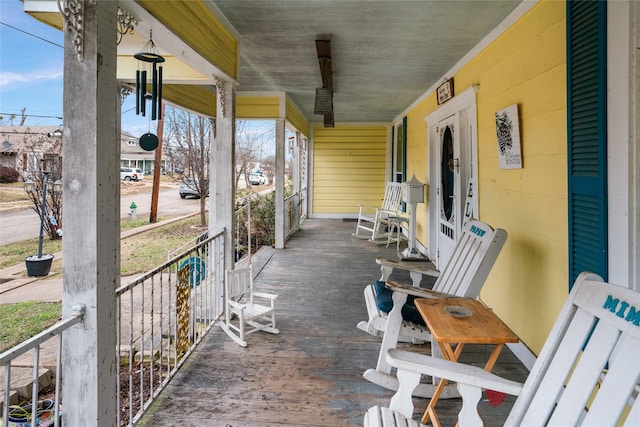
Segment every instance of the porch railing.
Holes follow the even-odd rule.
[[[202,239],[197,245],[175,256],[162,265],[116,290],[117,303],[118,365],[118,426],[131,426],[139,419],[221,315],[222,311],[221,297],[224,271],[224,236],[222,232]]]
[[[31,411],[24,411],[24,417],[19,417],[32,426],[44,424],[45,415],[51,425],[60,426],[60,389],[62,374],[63,333],[75,325],[82,322],[85,310],[85,305],[74,306],[71,317],[59,322],[24,342],[0,354],[0,366],[4,366],[4,401],[2,413],[2,426],[7,427],[9,423],[9,416],[11,401],[11,378],[12,364],[19,360],[20,356],[28,356],[28,352],[33,352],[32,395],[31,404]],[[55,374],[54,399],[50,399],[53,403],[47,407],[46,416],[44,411],[39,411],[38,403],[40,390],[40,353],[42,345],[52,339],[57,339],[57,351],[55,357]],[[34,422],[39,419],[40,417],[40,422]],[[16,425],[13,421],[11,425]]]
[[[304,193],[296,193],[284,199],[285,201],[284,235],[288,237],[296,231],[297,231],[303,218],[303,213]]]

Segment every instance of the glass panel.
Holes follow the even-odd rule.
[[[451,129],[447,126],[444,132],[442,145],[441,168],[442,203],[443,213],[446,220],[451,220],[453,210],[454,184],[454,171],[453,148],[453,139]]]

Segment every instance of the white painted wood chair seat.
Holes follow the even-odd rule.
[[[357,328],[375,336],[382,337],[386,328],[388,320],[388,313],[380,310],[377,305],[375,291],[372,285],[367,285],[364,289],[364,297],[369,317],[368,321],[362,321],[357,324]],[[402,319],[398,340],[400,342],[408,342],[416,344],[421,344],[431,339],[431,334],[426,326]]]
[[[233,340],[243,347],[247,347],[246,335],[260,330],[278,335],[279,331],[276,327],[276,319],[275,302],[278,295],[254,291],[252,266],[242,268],[225,271],[225,320],[221,327]],[[256,300],[264,300],[266,304],[257,304]],[[246,325],[251,327],[247,329]]]
[[[378,243],[386,243],[388,239],[388,234],[389,218],[401,215],[401,207],[403,191],[403,183],[389,182],[386,186],[384,196],[381,207],[359,205],[359,212],[356,230],[353,236],[360,238],[365,238]]]
[[[375,335],[384,334],[376,368],[365,370],[364,378],[383,387],[394,390],[398,387],[397,378],[391,374],[391,367],[386,360],[387,349],[395,348],[399,340],[410,342],[431,341],[431,336],[427,329],[410,330],[407,324],[403,326],[401,310],[409,294],[423,298],[434,298],[455,296],[473,298],[477,297],[507,239],[507,232],[501,228],[494,229],[486,223],[470,219],[465,225],[449,261],[437,279],[432,290],[393,283],[393,309],[388,313],[386,322],[383,321],[377,306],[366,300],[369,319],[366,326],[361,324],[358,328],[367,331],[376,331]],[[434,388],[432,384],[421,384],[416,390],[416,396],[431,397]],[[452,387],[447,387],[441,398],[457,397],[458,395]],[[382,265],[383,278],[387,279],[390,272]],[[432,349],[437,353],[438,345],[432,345]],[[393,282],[387,282],[388,286]]]
[[[372,427],[420,427],[424,425],[416,421],[406,417],[399,412],[392,410],[389,408],[378,406],[374,406],[369,409],[365,415],[365,426]]]
[[[502,378],[477,367],[452,362],[420,354],[395,349],[389,350],[387,357],[390,364],[396,368],[400,386],[390,403],[390,409],[410,419],[413,413],[412,390],[419,383],[421,375],[435,376],[456,382],[464,403],[458,417],[460,426],[483,426],[476,407],[485,389],[518,396],[506,421],[505,426],[640,426],[640,402],[635,395],[640,376],[638,357],[640,353],[640,293],[615,285],[603,282],[596,274],[582,273],[578,278],[555,323],[526,381],[522,384]],[[386,413],[378,409],[372,409],[365,415],[364,426],[391,426],[404,424],[381,424],[379,413]]]

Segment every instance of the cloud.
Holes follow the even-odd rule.
[[[61,81],[64,73],[61,71],[46,72],[42,71],[38,71],[34,72],[28,73],[4,72],[0,72],[0,88],[13,88],[14,84],[19,86],[26,84],[32,85],[54,81]]]

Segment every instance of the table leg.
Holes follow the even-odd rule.
[[[495,364],[504,345],[503,343],[498,343],[500,344],[496,344],[488,360],[485,365],[484,370],[488,371],[486,372],[491,372],[492,369]],[[459,427],[459,423],[460,422],[456,423],[456,427]]]
[[[441,425],[435,411],[435,406],[447,382],[447,379],[440,379],[432,397],[421,420],[421,424],[426,424],[431,417],[434,427],[439,427]],[[446,360],[457,361],[460,354],[461,354],[464,344],[462,343],[458,344],[454,350],[449,343],[443,343],[437,342]]]
[[[488,360],[485,365],[485,370],[489,372],[492,370],[504,345],[503,343],[498,343],[500,344],[496,344]]]

